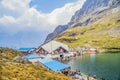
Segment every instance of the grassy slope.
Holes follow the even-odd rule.
[[[0,80],[71,80],[71,79],[67,77],[62,74],[55,73],[44,68],[39,66],[37,66],[30,64],[13,63],[12,61],[12,63],[8,62],[0,62],[0,66],[1,64],[0,69],[1,69],[0,72]]]
[[[0,60],[0,80],[72,80],[71,78],[67,77],[62,74],[56,73],[46,69],[47,68],[40,67],[42,66],[38,66],[28,63],[30,64],[26,64],[18,63],[10,61],[11,59],[12,61],[12,58],[18,55],[22,56],[20,52],[10,49],[6,48],[2,48],[2,49],[0,48],[1,51],[6,54],[6,57],[2,57],[0,56],[1,59]],[[5,59],[7,59],[7,61],[4,60],[5,61],[1,60],[4,58]],[[8,62],[9,59],[10,62]],[[0,53],[1,55],[1,52]]]
[[[5,56],[0,56],[0,60],[2,60],[4,58],[5,59],[12,60],[14,57],[20,55],[18,56],[23,56],[19,51],[8,48],[4,48],[0,47],[0,54],[5,54]]]
[[[69,29],[64,32],[58,36],[55,40],[57,40],[61,42],[63,42],[67,44],[71,47],[73,48],[80,47],[96,47],[100,49],[111,48],[120,48],[120,34],[116,35],[118,36],[113,36],[117,34],[110,35],[112,34],[104,33],[107,31],[113,28],[113,29],[115,28],[119,28],[120,26],[120,12],[116,12],[118,13],[114,13],[110,14],[107,16],[101,19],[86,26],[82,26],[74,28]]]

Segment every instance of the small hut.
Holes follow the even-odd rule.
[[[39,60],[44,66],[53,71],[61,71],[66,69],[70,69],[70,66],[66,64],[60,62],[49,58],[45,58],[40,60]]]
[[[35,51],[35,48],[19,48],[18,50],[25,55],[26,55]]]
[[[89,48],[87,52],[90,53],[97,53],[97,49],[95,48]]]
[[[40,60],[41,58],[38,54],[34,53],[33,54],[29,54],[24,56],[24,58],[29,60],[29,61],[33,63],[34,62],[36,62]]]

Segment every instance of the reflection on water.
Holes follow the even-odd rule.
[[[91,62],[92,63],[94,64],[96,60],[96,54],[90,54],[90,55],[91,60],[90,58]]]
[[[67,63],[70,65],[71,65],[71,67],[73,70],[78,69],[80,69],[83,73],[88,74],[90,73],[92,75],[96,75],[98,79],[99,78],[104,78],[106,80],[120,80],[120,67],[119,69],[120,65],[120,54],[96,54],[98,55],[94,54],[89,54],[91,55],[85,55],[78,57],[74,59]]]

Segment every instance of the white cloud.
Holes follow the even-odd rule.
[[[69,3],[65,5],[61,8],[56,9],[51,13],[49,14],[51,22],[52,23],[57,25],[60,24],[65,24],[69,21],[70,21],[71,18],[74,13],[81,8],[85,0],[80,0],[78,1],[73,3]]]
[[[66,24],[70,19],[75,12],[76,11],[81,8],[81,7],[85,0],[79,0],[76,2],[72,3],[68,3],[63,6],[64,7],[58,8],[54,10],[50,13],[47,14],[43,13],[40,12],[33,7],[31,8],[30,9],[29,4],[31,0],[1,0],[0,5],[0,12],[1,10],[0,17],[0,27],[4,28],[3,31],[7,31],[12,33],[14,34],[20,31],[30,29],[28,30],[39,31],[43,31],[41,32],[46,31],[51,32],[56,26],[62,24]]]
[[[2,16],[4,17],[0,18],[0,23],[3,23],[1,24],[7,23],[12,24],[16,22],[14,18],[15,17],[9,16]],[[6,25],[7,27],[7,24]]]

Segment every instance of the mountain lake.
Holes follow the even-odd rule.
[[[103,53],[101,54],[88,54],[81,56],[75,58],[68,62],[68,63],[71,67],[72,70],[80,69],[81,72],[87,75],[90,74],[93,76],[96,75],[97,79],[98,80],[120,80],[120,53],[109,53],[105,54],[107,53]],[[101,79],[102,78],[104,79]]]

